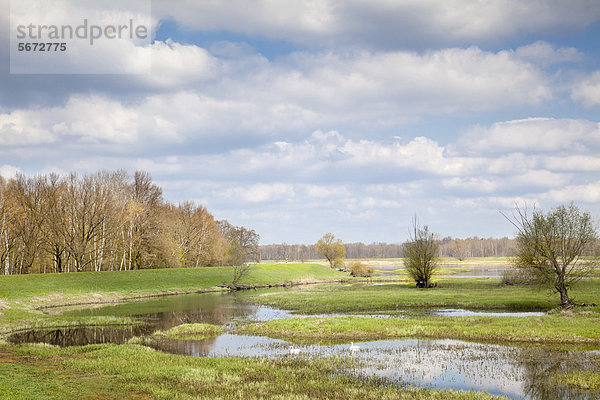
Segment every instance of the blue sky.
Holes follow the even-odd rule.
[[[138,50],[152,53],[151,74],[93,75],[10,75],[8,0],[0,0],[0,174],[9,177],[16,173],[93,172],[102,169],[147,170],[162,187],[166,198],[173,202],[192,199],[206,206],[218,218],[255,229],[266,243],[312,243],[329,230],[345,241],[404,241],[413,214],[443,236],[513,236],[513,227],[499,214],[519,204],[536,205],[544,209],[572,201],[599,217],[600,209],[600,3],[596,1],[392,1],[388,0],[308,1],[152,1],[155,40],[143,49],[118,50],[110,56],[127,66],[139,62]],[[86,60],[91,67],[100,56]]]

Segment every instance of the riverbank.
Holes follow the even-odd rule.
[[[183,268],[148,270],[26,275],[0,276],[0,335],[22,329],[50,327],[62,327],[82,325],[116,325],[136,323],[129,318],[107,317],[70,317],[60,315],[65,309],[138,300],[158,296],[228,291],[218,286],[230,282],[232,278],[232,267],[208,267],[206,268]],[[311,283],[339,282],[350,278],[349,274],[316,264],[259,264],[253,266],[250,273],[243,280],[244,285],[260,287],[297,285]]]

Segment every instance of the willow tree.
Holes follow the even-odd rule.
[[[599,261],[592,255],[592,247],[599,238],[590,213],[580,209],[571,203],[568,207],[562,205],[555,208],[546,213],[535,209],[530,215],[526,209],[517,208],[511,217],[507,217],[517,230],[517,255],[515,259],[516,267],[533,273],[527,275],[539,283],[548,286],[560,295],[561,306],[565,308],[571,307],[575,304],[568,294],[570,287],[577,281],[590,274],[592,267]]]
[[[431,287],[431,279],[438,265],[438,259],[439,247],[438,243],[435,239],[434,234],[430,232],[428,226],[420,227],[416,217],[413,220],[413,225],[409,233],[409,241],[405,243],[403,247],[404,265],[409,275],[416,283],[417,287],[424,288]]]
[[[326,233],[315,245],[315,250],[329,262],[331,268],[336,267],[342,265],[346,254],[345,247],[341,239],[336,238],[332,233]]]

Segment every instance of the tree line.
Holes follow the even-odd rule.
[[[461,260],[472,257],[506,257],[515,255],[516,244],[514,239],[504,237],[499,239],[472,237],[463,239],[448,237],[441,238],[435,234],[435,239],[439,247],[439,256],[444,257],[455,257]],[[360,242],[344,243],[346,258],[353,259],[398,258],[404,257],[404,243],[386,243],[378,242],[367,244]],[[293,244],[272,244],[260,246],[261,258],[267,260],[278,260],[303,261],[322,258],[315,245]]]
[[[216,221],[206,208],[189,200],[176,205],[164,200],[161,188],[155,184],[148,172],[136,171],[132,177],[124,170],[105,171],[84,175],[73,173],[63,177],[55,173],[30,177],[23,175],[7,180],[0,177],[0,275],[36,273],[120,270],[193,266],[205,266],[229,264],[257,258],[259,236],[253,230],[234,226],[225,221]]]

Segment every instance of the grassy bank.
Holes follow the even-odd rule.
[[[130,399],[194,399],[199,398],[222,399],[339,399],[409,399],[489,400],[501,398],[482,393],[413,389],[400,389],[384,385],[375,381],[363,381],[338,375],[337,371],[348,362],[343,359],[332,359],[310,361],[294,358],[275,360],[232,358],[223,359],[180,356],[160,353],[138,345],[98,345],[64,349],[35,345],[13,346],[0,345],[0,398],[21,399],[79,399],[83,398]]]
[[[252,300],[262,304],[307,313],[358,312],[371,312],[400,310],[408,308],[460,308],[476,310],[549,310],[558,306],[558,296],[546,290],[531,286],[511,286],[501,285],[499,279],[483,278],[451,278],[443,279],[439,278],[437,288],[429,289],[416,289],[412,283],[400,283],[388,285],[362,286],[326,286],[300,291],[283,291],[263,293],[252,296]],[[576,301],[588,303],[600,303],[600,279],[580,281],[570,293]]]
[[[74,317],[49,315],[41,310],[47,307],[62,306],[73,304],[99,304],[141,297],[164,294],[188,293],[223,290],[216,286],[231,281],[232,271],[231,267],[212,267],[210,268],[189,268],[125,271],[92,272],[55,274],[0,276],[0,333],[33,327],[72,326],[84,323],[90,325],[103,325],[126,324],[133,322],[130,318],[92,317]],[[348,275],[317,264],[288,264],[284,266],[271,264],[260,264],[253,267],[249,275],[242,280],[243,285],[277,285],[296,282],[327,281],[345,279]]]
[[[225,332],[225,329],[215,325],[200,323],[196,323],[192,324],[182,324],[165,331],[157,331],[153,333],[153,337],[183,340],[200,340],[211,337],[217,336]]]
[[[65,296],[94,293],[108,293],[141,294],[152,292],[189,291],[211,288],[224,283],[229,283],[232,278],[232,267],[207,267],[205,268],[183,268],[125,271],[114,271],[52,274],[0,276],[0,298],[7,300],[24,300],[56,294]],[[277,284],[299,280],[318,280],[341,279],[349,275],[316,264],[258,264],[253,266],[249,275],[243,279],[242,283],[249,285],[256,285]]]
[[[571,344],[600,346],[600,313],[584,312],[553,313],[538,317],[516,318],[512,317],[428,317],[383,319],[363,317],[311,317],[275,320],[264,323],[252,324],[240,329],[241,333],[261,335],[288,340],[309,342],[389,339],[396,338],[446,338],[500,343],[517,342],[552,344]]]

